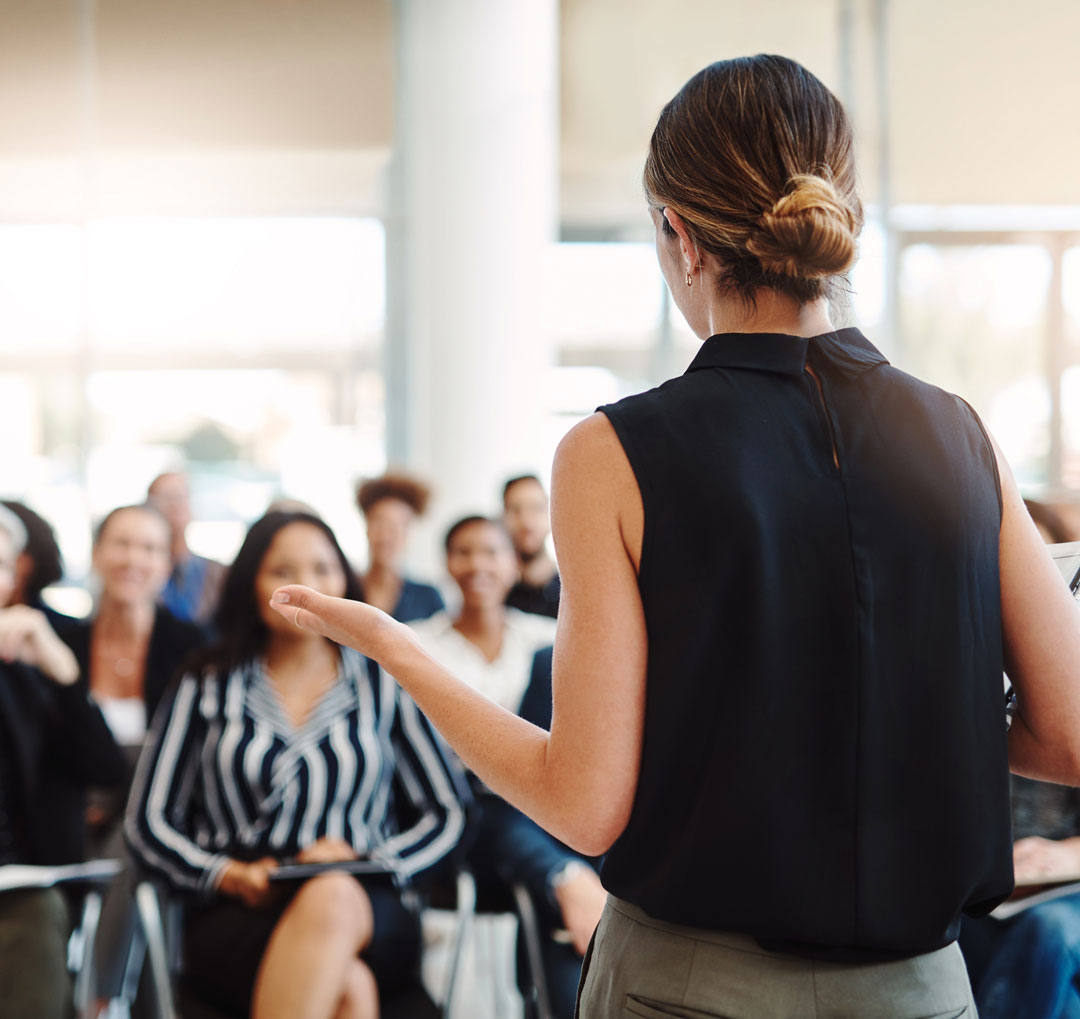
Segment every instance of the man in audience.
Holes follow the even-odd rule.
[[[550,532],[548,497],[539,479],[534,474],[511,478],[504,486],[503,499],[504,510],[503,521],[516,553],[521,576],[511,589],[505,603],[522,611],[557,618],[560,593],[560,580],[555,562],[547,551],[547,539]]]
[[[81,684],[76,660],[38,609],[9,603],[15,587],[16,563],[27,537],[20,520],[6,508],[0,511],[0,865],[53,865],[80,861],[83,857],[85,788],[90,783],[109,787],[124,780],[124,761],[99,711],[88,698]],[[70,1014],[71,987],[66,970],[66,944],[71,927],[65,900],[56,887],[0,891],[0,1011],[4,1015],[54,1019]]]
[[[220,563],[194,554],[188,547],[186,533],[191,517],[190,492],[187,478],[179,472],[168,472],[160,475],[149,485],[147,500],[160,511],[170,525],[172,570],[169,580],[161,595],[161,603],[179,619],[204,624],[209,620],[215,611],[225,569]]]

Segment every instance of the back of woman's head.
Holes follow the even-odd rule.
[[[224,580],[218,609],[212,622],[217,639],[198,660],[196,671],[204,673],[212,671],[221,674],[262,654],[268,638],[268,630],[256,599],[256,581],[262,564],[276,536],[290,524],[301,523],[313,526],[325,535],[339,561],[345,577],[345,597],[360,601],[362,594],[359,583],[331,528],[320,517],[304,512],[271,511],[255,522],[249,530]]]
[[[852,134],[842,105],[824,85],[802,66],[784,57],[760,55],[714,63],[695,75],[665,107],[654,130],[644,172],[644,187],[651,206],[674,209],[684,220],[696,244],[719,258],[724,268],[720,284],[750,299],[759,288],[770,288],[804,303],[826,295],[828,279],[852,267],[863,213],[857,193]]]

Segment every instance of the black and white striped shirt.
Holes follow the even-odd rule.
[[[186,676],[180,681],[153,742],[140,758],[124,829],[135,854],[177,887],[209,894],[230,857],[289,857],[322,837],[341,838],[361,853],[386,864],[406,881],[435,866],[453,850],[463,834],[468,793],[458,769],[447,761],[418,707],[378,667],[350,649],[342,649],[340,676],[298,728],[290,721],[260,662],[246,663],[223,678]],[[410,820],[405,828],[398,823],[399,806]]]

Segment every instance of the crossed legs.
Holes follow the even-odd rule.
[[[276,925],[261,960],[253,994],[252,1019],[377,1019],[379,1013],[378,996],[374,976],[358,955],[370,944],[373,933],[373,910],[367,895],[357,880],[344,873],[327,873],[307,881],[294,897]]]

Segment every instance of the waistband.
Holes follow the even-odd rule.
[[[957,952],[956,942],[920,955],[913,955],[874,958],[869,952],[867,959],[828,958],[829,949],[822,949],[821,954],[792,952],[767,948],[753,936],[742,933],[692,927],[655,919],[636,905],[608,893],[607,906],[636,923],[671,935],[771,959],[783,959],[810,965],[844,967],[855,965],[861,968],[870,965],[891,965],[916,960],[930,960],[939,955],[943,957]]]

